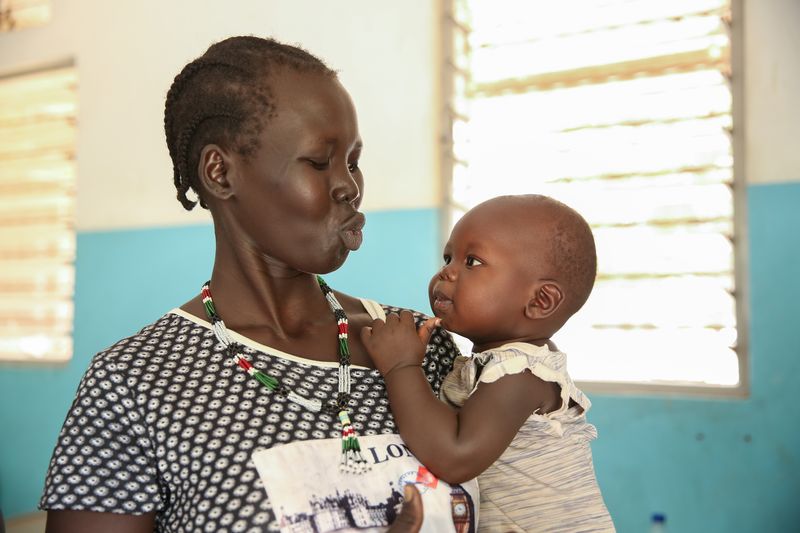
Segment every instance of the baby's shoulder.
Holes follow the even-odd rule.
[[[562,372],[566,370],[566,355],[559,351],[550,349],[547,345],[541,346],[519,342],[510,343],[478,353],[473,353],[471,364],[482,370],[494,368],[494,372],[511,373],[518,373],[527,369],[531,370],[537,366],[542,366],[557,372]]]

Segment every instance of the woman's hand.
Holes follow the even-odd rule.
[[[406,484],[404,487],[404,501],[400,513],[386,533],[415,533],[420,531],[423,520],[423,508],[421,496],[416,487],[412,484]]]
[[[441,322],[437,317],[426,320],[417,330],[412,313],[403,310],[399,315],[392,313],[387,316],[385,322],[379,319],[374,320],[371,327],[364,327],[361,331],[362,341],[379,371],[385,377],[392,371],[405,367],[421,366],[426,350],[427,344],[433,330]]]

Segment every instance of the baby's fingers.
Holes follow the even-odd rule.
[[[417,331],[419,338],[423,345],[427,345],[430,338],[435,328],[438,327],[441,322],[441,319],[433,317],[426,320],[418,327]]]
[[[371,326],[363,326],[360,332],[361,339],[365,346],[371,345],[373,333],[374,330],[378,330],[385,326],[384,322],[378,319],[373,321]]]
[[[372,327],[368,326],[366,326],[362,328],[360,333],[362,341],[366,344],[370,339],[371,341],[372,333]]]

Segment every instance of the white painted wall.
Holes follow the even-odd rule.
[[[79,71],[79,104],[77,229],[84,230],[173,225],[209,220],[205,212],[186,213],[174,198],[171,166],[163,134],[163,103],[171,81],[184,64],[201,54],[211,43],[231,35],[248,34],[273,37],[301,45],[323,58],[339,75],[356,102],[365,149],[362,164],[367,182],[364,209],[374,210],[436,206],[438,200],[437,91],[439,77],[438,38],[439,25],[438,2],[431,0],[395,2],[367,0],[233,0],[225,2],[206,0],[53,0],[53,20],[44,27],[0,35],[0,74],[74,57]]]
[[[207,220],[205,212],[185,213],[174,198],[171,167],[163,137],[163,100],[172,79],[182,66],[216,40],[235,34],[270,35],[282,40],[300,43],[339,70],[357,105],[366,148],[362,162],[367,180],[365,209],[372,210],[437,206],[439,194],[438,162],[439,0],[378,1],[374,0],[233,0],[226,2],[207,0],[53,0],[54,19],[45,27],[0,35],[0,74],[71,57],[77,61],[79,71],[78,202],[77,225],[79,230],[175,225]],[[800,0],[744,0],[744,70],[746,177],[751,184],[800,181],[800,108],[796,105],[800,87]]]
[[[746,175],[750,184],[789,182],[800,182],[800,106],[797,99],[800,94],[800,0],[744,0],[744,54],[745,70],[744,75]]]

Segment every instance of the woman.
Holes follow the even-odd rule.
[[[384,384],[356,333],[391,309],[332,290],[316,275],[335,271],[361,243],[364,217],[358,210],[365,182],[358,164],[362,148],[354,106],[333,71],[304,50],[268,39],[235,36],[212,46],[177,76],[166,98],[165,129],[179,201],[189,210],[197,203],[210,210],[214,223],[216,254],[210,281],[197,296],[134,335],[97,354],[85,375],[54,452],[40,506],[48,511],[48,531],[271,531],[306,527],[318,530],[385,526],[395,521],[403,498],[400,490],[406,481],[426,480],[423,469],[403,449],[389,409]],[[425,370],[435,391],[457,352],[449,337],[426,322],[421,330],[434,347]],[[426,524],[444,523],[446,500],[425,495]],[[405,510],[402,531],[416,530],[421,515]],[[423,490],[433,495],[450,490],[429,480]],[[411,464],[417,477],[396,476]],[[412,495],[413,510],[419,511],[422,499]]]

